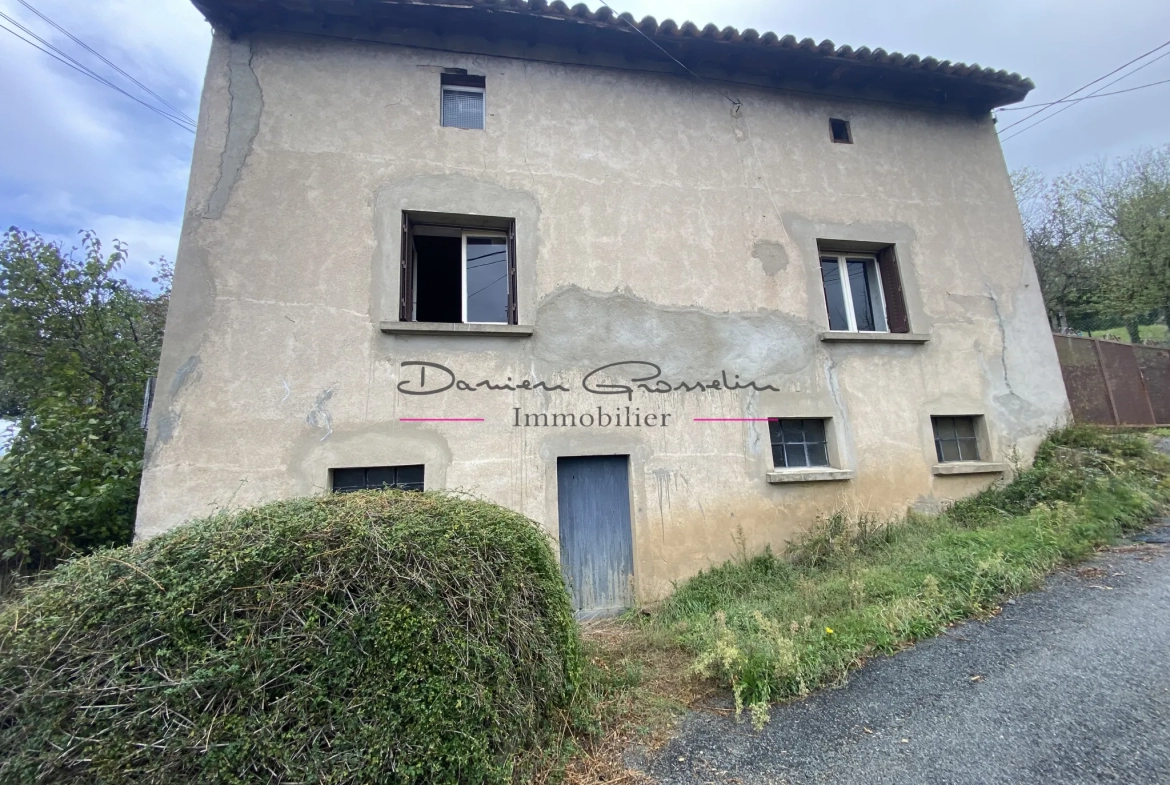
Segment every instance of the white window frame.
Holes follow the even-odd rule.
[[[486,88],[455,85],[446,84],[448,85],[441,85],[440,98],[440,126],[445,127],[454,128],[458,130],[486,130],[486,119],[487,115],[486,98]],[[469,129],[451,125],[446,125],[444,109],[445,103],[445,92],[452,91],[475,93],[480,93],[483,97],[481,104],[482,113],[481,127],[477,129]]]
[[[506,232],[475,230],[462,230],[461,235],[462,261],[461,265],[462,315],[462,321],[466,324],[510,324],[507,320],[499,322],[468,322],[468,297],[467,274],[468,267],[467,242],[469,238],[479,238],[504,239],[505,261],[505,279],[511,288],[510,268],[511,269],[510,247],[507,241],[509,236]]]
[[[882,286],[879,262],[875,255],[854,253],[844,254],[821,252],[818,256],[818,274],[821,260],[828,258],[836,258],[841,282],[848,325],[848,330],[829,330],[832,332],[860,332],[889,333],[889,325],[884,290]],[[867,275],[870,279],[871,301],[870,305],[875,315],[875,323],[879,322],[877,316],[880,311],[880,324],[875,324],[879,329],[863,331],[858,329],[853,297],[849,280],[847,261],[867,261]],[[826,308],[827,306],[827,293],[822,275],[822,290],[826,295]]]

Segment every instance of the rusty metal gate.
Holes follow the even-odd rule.
[[[1074,419],[1079,422],[1112,425],[1143,425],[1170,424],[1170,349],[1134,345],[1113,341],[1062,335],[1053,335]]]

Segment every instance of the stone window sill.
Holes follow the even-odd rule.
[[[508,337],[530,337],[534,331],[533,325],[519,325],[467,323],[404,322],[400,321],[384,321],[379,324],[380,331],[387,334],[406,335],[454,335]]]
[[[884,343],[907,344],[926,344],[930,339],[930,334],[871,332],[826,331],[820,333],[820,340],[826,342]]]
[[[936,464],[932,467],[932,473],[937,476],[960,475],[982,474],[1003,473],[1007,471],[1007,465],[1003,463],[971,461],[962,461]]]
[[[771,484],[817,482],[845,481],[854,479],[855,475],[854,471],[825,467],[812,467],[808,468],[788,469],[778,469],[767,473],[767,482]]]

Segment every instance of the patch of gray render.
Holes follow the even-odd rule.
[[[263,105],[263,97],[258,79],[252,67],[252,51],[250,40],[239,40],[230,42],[228,62],[230,99],[227,137],[221,159],[219,178],[208,202],[204,217],[212,219],[220,219],[225,209],[258,133]]]
[[[152,461],[156,446],[168,444],[172,439],[180,417],[175,407],[175,400],[181,391],[198,378],[198,371],[201,360],[198,355],[192,355],[176,370],[169,386],[169,400],[166,409],[152,416],[154,437],[147,442],[144,452],[144,464],[149,465]],[[160,403],[156,397],[156,406]]]
[[[192,377],[196,374],[201,361],[199,355],[193,355],[177,369],[170,385],[170,394],[173,399],[189,382],[193,380]]]
[[[316,400],[313,407],[308,414],[306,418],[306,423],[310,426],[316,428],[324,428],[326,432],[319,441],[325,441],[333,432],[330,415],[325,407],[326,403],[330,400],[333,394],[333,388],[325,389]]]
[[[532,346],[533,355],[538,364],[548,364],[550,371],[628,361],[648,361],[661,367],[663,380],[687,381],[717,378],[720,371],[740,375],[743,381],[765,382],[808,371],[816,355],[816,330],[811,324],[772,310],[719,313],[693,307],[661,307],[626,292],[598,293],[571,286],[558,290],[544,299],[538,308]]]
[[[765,274],[771,277],[787,268],[789,260],[785,249],[781,244],[771,241],[758,241],[754,244],[752,257],[759,261]]]

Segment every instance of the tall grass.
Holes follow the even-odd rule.
[[[959,620],[992,613],[1005,596],[1036,588],[1044,576],[1062,564],[1082,559],[1127,532],[1143,526],[1170,498],[1170,460],[1154,452],[1145,436],[1074,427],[1053,434],[1040,449],[1032,467],[1020,472],[1014,481],[959,502],[941,515],[912,514],[885,523],[868,516],[830,515],[790,546],[783,558],[769,551],[727,563],[688,580],[647,623],[671,635],[694,655],[693,670],[727,684],[734,693],[738,711],[748,707],[756,726],[766,721],[769,703],[801,695],[839,679],[874,655],[892,653]]]

